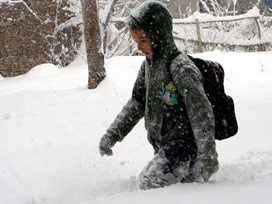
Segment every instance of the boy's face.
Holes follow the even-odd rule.
[[[138,46],[138,50],[142,52],[148,59],[152,59],[153,52],[152,50],[152,46],[150,41],[145,33],[142,29],[136,29],[136,30],[134,33],[130,28],[129,30],[131,35],[133,39],[134,39]]]

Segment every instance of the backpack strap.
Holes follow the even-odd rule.
[[[169,58],[170,63],[171,65],[171,62],[181,53],[178,49],[177,51],[171,54]]]
[[[170,70],[171,65],[173,60],[181,53],[179,50],[176,50],[176,51],[172,53],[169,57],[169,59],[167,63],[168,70]]]

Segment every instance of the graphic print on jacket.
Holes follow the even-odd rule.
[[[176,87],[173,82],[174,81],[170,81],[166,86],[164,82],[161,82],[162,90],[162,99],[169,107],[169,109],[173,109],[175,104],[176,106],[178,103],[178,97],[179,95]]]

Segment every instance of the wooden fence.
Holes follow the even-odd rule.
[[[252,20],[255,22],[258,33],[258,37],[260,41],[262,39],[260,25],[258,20],[260,19],[259,15],[254,16],[250,16],[246,17],[243,15],[239,16],[236,16],[232,19],[224,17],[214,17],[214,19],[204,20],[200,20],[197,18],[196,17],[194,21],[192,20],[174,19],[172,24],[181,25],[195,24],[196,28],[196,33],[198,41],[199,52],[203,52],[204,51],[203,46],[209,44],[217,45],[221,45],[222,47],[227,46],[236,46],[234,45],[223,43],[207,42],[203,42],[201,32],[201,24],[206,24],[217,23],[222,22],[220,23],[227,22],[233,22],[237,21],[246,20],[247,19]],[[178,37],[174,32],[174,38],[178,40],[184,40],[186,41],[187,40],[180,37]],[[253,46],[266,44],[268,43],[260,43],[256,44],[253,44],[249,46]],[[246,45],[236,45],[239,46],[248,46]],[[191,40],[189,41],[193,41],[195,40]]]
[[[206,14],[201,14],[197,13],[195,17],[194,16],[184,19],[173,19],[173,25],[195,25],[196,29],[195,35],[198,37],[194,39],[188,39],[184,37],[181,37],[179,33],[173,32],[175,40],[179,40],[185,42],[189,42],[198,45],[198,52],[204,52],[204,47],[208,46],[214,48],[220,47],[227,50],[234,50],[237,48],[247,51],[262,51],[268,48],[272,48],[272,42],[262,42],[263,35],[262,37],[261,27],[259,22],[260,16],[257,12],[252,12],[251,14],[249,13],[242,15],[233,16],[219,17],[215,17],[211,16],[206,19]],[[202,24],[222,23],[227,22],[234,22],[241,21],[244,20],[249,20],[253,21],[256,26],[257,33],[259,42],[251,42],[244,44],[235,44],[223,42],[211,42],[203,41],[203,32],[201,28]],[[124,23],[124,18],[113,18],[111,23]],[[131,50],[131,46],[121,53],[123,54],[129,50]],[[115,40],[120,39],[120,35],[118,35]],[[128,31],[122,30],[122,33]],[[113,42],[109,43],[113,45]],[[203,15],[203,19],[202,16]]]

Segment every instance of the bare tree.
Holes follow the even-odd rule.
[[[104,31],[103,40],[103,49],[105,53],[106,51],[107,43],[108,27],[110,24],[111,17],[113,16],[114,8],[116,4],[117,4],[119,0],[113,0],[112,2],[105,21],[103,24]]]
[[[87,59],[88,63],[89,75],[88,87],[89,89],[93,89],[97,87],[101,81],[105,78],[105,74],[106,74],[104,66],[104,56],[102,52],[101,43],[101,37],[99,24],[98,13],[97,5],[96,0],[81,0],[83,17],[84,27],[85,41],[86,45]]]
[[[223,4],[228,4],[226,3],[233,0],[199,0],[200,12],[207,13],[212,13],[218,16],[219,16],[223,15],[224,11],[224,7],[227,7]]]

